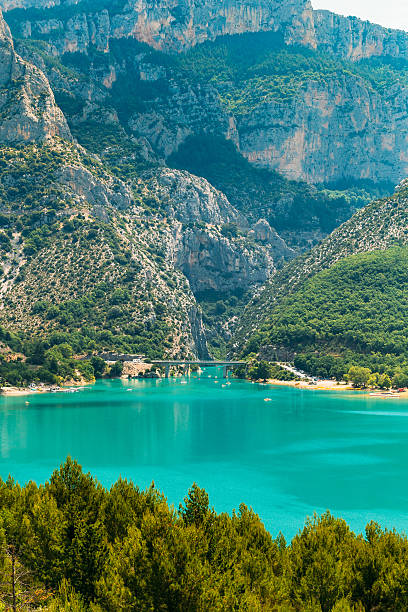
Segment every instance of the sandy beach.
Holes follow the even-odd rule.
[[[0,387],[0,396],[17,396],[32,395],[40,393],[44,393],[67,392],[70,387],[84,387],[82,386],[93,384],[93,382],[82,381],[71,381],[64,383],[60,386],[56,386],[38,385],[34,389],[27,387]]]
[[[386,398],[386,394],[389,393],[391,398],[392,399],[396,397],[403,399],[408,399],[408,390],[401,391],[391,390],[389,391],[369,388],[365,389],[354,388],[351,384],[345,382],[339,383],[332,380],[322,380],[315,384],[311,384],[306,381],[281,381],[272,379],[263,384],[268,384],[280,386],[287,386],[309,390],[348,391],[354,391],[363,392],[373,398],[382,399]],[[370,395],[373,393],[377,393],[380,395]],[[390,393],[390,392],[392,392],[392,397]]]
[[[315,390],[323,390],[344,391],[356,390],[351,384],[345,383],[338,383],[332,380],[322,380],[315,384],[312,384],[307,381],[283,381],[271,379],[265,383],[268,384],[283,386],[289,386],[302,389]]]

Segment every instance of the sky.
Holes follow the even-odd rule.
[[[387,27],[402,29],[408,31],[408,0],[312,0],[312,4],[315,9],[327,9],[339,14],[356,16]]]

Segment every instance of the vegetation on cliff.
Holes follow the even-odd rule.
[[[3,326],[18,335],[21,343],[34,339],[46,341],[54,332],[60,334],[59,344],[68,342],[76,354],[104,348],[161,357],[167,351],[189,351],[193,343],[186,321],[195,302],[184,277],[165,259],[166,245],[170,232],[165,220],[155,218],[148,210],[149,192],[131,197],[129,190],[104,168],[100,161],[78,148],[62,142],[22,147],[2,147],[0,151],[0,199],[2,205],[0,217],[0,247],[2,270],[0,285],[3,306],[0,317]]]
[[[352,213],[388,191],[390,185],[377,185],[363,181],[358,185],[351,186],[345,183],[324,189],[315,187],[306,183],[287,180],[277,172],[253,166],[240,154],[232,142],[215,135],[202,134],[189,137],[168,160],[169,165],[205,177],[209,182],[226,195],[232,205],[256,222],[262,216],[271,224],[290,246],[299,251],[309,248],[349,218]]]
[[[285,103],[298,94],[310,80],[325,81],[346,75],[352,75],[362,79],[375,91],[384,92],[397,81],[408,86],[408,64],[406,60],[392,57],[367,59],[359,62],[353,62],[341,59],[334,54],[326,53],[306,47],[290,47],[285,45],[281,34],[272,32],[257,32],[219,38],[215,41],[198,45],[177,59],[181,68],[198,79],[212,83],[219,92],[224,103],[233,114],[238,115],[251,113],[259,106],[267,102]]]
[[[392,197],[376,201],[359,211],[312,250],[293,261],[272,277],[263,290],[256,295],[245,311],[234,339],[235,349],[248,353],[258,350],[262,344],[281,343],[298,352],[297,361],[299,367],[319,376],[343,376],[351,365],[362,365],[382,374],[385,368],[391,377],[401,367],[406,368],[406,350],[404,344],[406,320],[405,305],[405,294],[407,283],[404,267],[406,260],[408,237],[406,220],[408,200],[407,186],[405,181]]]
[[[280,533],[274,539],[265,529],[259,517],[244,504],[230,516],[212,511],[207,493],[194,483],[178,510],[168,505],[166,499],[153,485],[144,492],[127,480],[119,480],[107,491],[89,474],[84,474],[77,463],[68,458],[44,485],[38,487],[33,481],[22,487],[10,479],[0,482],[0,601],[11,608],[13,584],[16,592],[16,605],[23,609],[30,599],[31,609],[59,611],[175,610],[207,611],[244,610],[349,612],[405,610],[408,606],[405,579],[408,568],[408,542],[406,536],[382,529],[374,522],[367,526],[365,536],[356,536],[341,519],[334,518],[330,513],[310,519],[288,546]]]

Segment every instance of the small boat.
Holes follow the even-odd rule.
[[[180,385],[181,384],[187,384],[187,381],[181,381]]]
[[[273,400],[270,398],[264,398],[265,403],[266,402],[269,402]]]

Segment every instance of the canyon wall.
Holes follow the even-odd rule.
[[[85,52],[89,43],[96,44],[101,51],[107,50],[111,38],[132,37],[157,49],[180,52],[200,43],[224,35],[263,31],[281,31],[289,43],[314,45],[312,8],[309,0],[248,0],[244,3],[240,0],[166,0],[134,0],[112,5],[95,2],[83,8],[81,2],[57,2],[53,0],[1,0],[0,6],[7,11],[19,8],[51,9],[29,14],[18,14],[19,20],[18,35],[36,38],[56,33],[56,46],[59,52],[74,51]]]
[[[364,80],[352,75],[341,75],[318,81],[311,80],[288,102],[283,103],[272,101],[261,105],[250,114],[239,117],[237,124],[240,150],[249,161],[260,167],[275,169],[290,179],[307,181],[314,184],[335,182],[343,178],[354,179],[367,179],[377,182],[398,182],[408,174],[408,91],[397,83],[382,95],[372,89]]]
[[[221,134],[235,143],[242,154],[254,165],[278,171],[288,178],[316,183],[329,183],[344,179],[397,183],[408,174],[408,99],[405,87],[397,82],[389,89],[379,92],[365,80],[354,75],[340,74],[321,79],[308,78],[297,92],[285,101],[261,100],[251,112],[236,115],[221,103],[219,93],[211,84],[193,82],[173,71],[165,63],[145,61],[143,51],[134,60],[134,70],[141,88],[147,83],[167,83],[140,111],[129,114],[128,127],[137,138],[146,139],[157,154],[166,159],[191,135],[208,132]],[[160,0],[142,0],[105,4],[101,2],[57,2],[53,0],[0,0],[15,33],[24,38],[41,39],[48,45],[50,54],[87,52],[91,47],[107,55],[111,39],[135,38],[159,50],[180,52],[200,43],[223,35],[270,30],[279,31],[288,45],[303,45],[340,58],[355,61],[376,57],[408,58],[408,33],[392,30],[354,18],[342,17],[326,11],[313,11],[309,0],[249,0],[242,2],[235,0]],[[125,78],[129,67],[110,59],[106,70],[94,69],[93,73],[102,98],[107,95],[121,75]],[[87,92],[89,108],[95,106],[96,90]],[[28,11],[12,10],[19,7],[32,8]],[[48,73],[51,80],[56,76]]]
[[[14,143],[22,143],[45,140],[57,136],[67,139],[71,138],[69,130],[64,116],[55,103],[54,95],[44,74],[36,67],[22,59],[15,51],[9,28],[5,22],[0,11],[0,142],[9,144]]]

